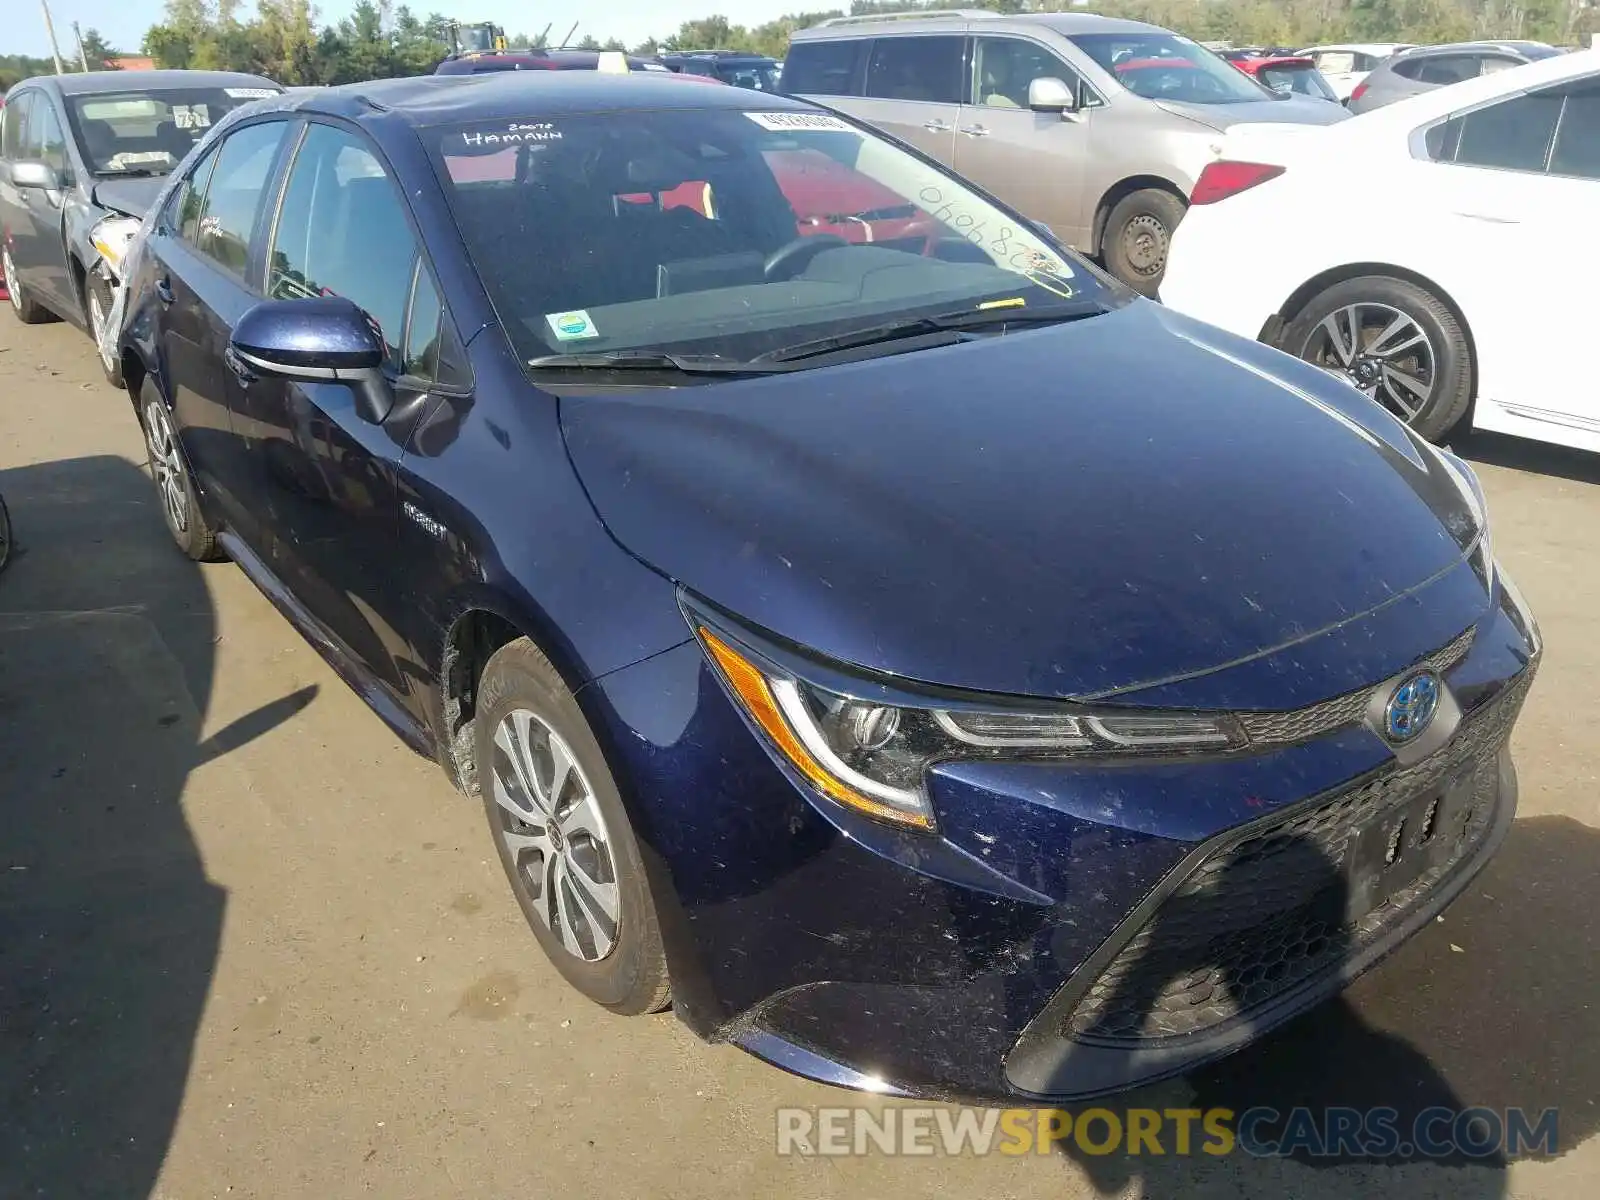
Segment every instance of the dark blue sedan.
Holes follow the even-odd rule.
[[[172,536],[188,556],[234,560],[405,740],[482,801],[511,885],[542,950],[573,987],[619,1014],[672,1008],[693,1030],[818,1080],[900,1094],[1031,1101],[1089,1096],[1178,1072],[1229,1051],[1335,991],[1434,917],[1485,863],[1511,823],[1517,790],[1507,742],[1540,655],[1535,623],[1492,557],[1483,495],[1470,469],[1325,372],[1136,299],[1021,217],[916,153],[839,116],[787,99],[642,75],[506,73],[370,83],[265,101],[222,122],[177,172],[133,265],[121,357]]]

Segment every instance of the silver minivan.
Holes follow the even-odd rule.
[[[1218,132],[1246,122],[1332,123],[1349,117],[1343,107],[1315,98],[1275,94],[1188,38],[1150,24],[1079,13],[1004,16],[982,11],[922,12],[833,19],[794,35],[785,63],[781,90],[837,108],[909,143],[994,193],[1145,294],[1154,295],[1165,267],[1168,243],[1201,170],[1218,152]]]

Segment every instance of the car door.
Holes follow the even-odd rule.
[[[351,387],[335,382],[296,381],[235,370],[231,404],[254,471],[253,502],[270,528],[268,566],[335,643],[403,705],[409,685],[397,662],[405,644],[397,631],[399,598],[391,585],[398,533],[396,475],[409,425],[434,389],[428,350],[442,325],[438,290],[421,253],[403,199],[376,148],[357,130],[315,122],[308,125],[288,170],[265,261],[265,289],[269,299],[288,301],[340,295],[359,305],[381,335],[388,355],[384,370],[397,394],[391,418],[377,425],[359,415]],[[407,332],[417,330],[408,352]]]
[[[1457,116],[1428,132],[1428,146],[1436,160],[1442,159],[1442,206],[1475,261],[1502,268],[1472,273],[1463,283],[1468,295],[1460,299],[1472,331],[1477,356],[1478,396],[1524,417],[1600,431],[1600,396],[1581,350],[1593,336],[1593,305],[1586,302],[1587,281],[1600,276],[1600,241],[1589,234],[1600,205],[1600,79],[1597,75],[1501,100]]]
[[[884,37],[874,40],[867,64],[862,98],[851,102],[850,111],[859,118],[912,145],[947,166],[954,164],[956,133],[966,92],[966,40],[961,34]]]
[[[252,546],[258,543],[257,514],[246,487],[242,448],[230,415],[225,355],[230,328],[261,296],[250,286],[251,251],[277,161],[293,123],[285,119],[274,119],[239,127],[219,142],[181,183],[148,242],[153,287],[158,298],[157,337],[179,438],[194,476],[220,506],[222,522]]]
[[[970,92],[959,114],[953,165],[956,171],[999,196],[1031,218],[1050,226],[1060,237],[1080,245],[1088,239],[1083,214],[1090,149],[1090,113],[1034,112],[1027,107],[1028,87],[1035,78],[1058,77],[1080,96],[1084,87],[1077,73],[1051,50],[1031,40],[1009,36],[981,36],[974,39]]]
[[[24,141],[23,159],[42,162],[56,170],[61,186],[55,189],[33,188],[18,189],[23,216],[18,218],[12,254],[14,263],[33,296],[58,312],[76,312],[78,308],[67,264],[63,226],[63,214],[66,190],[73,184],[62,122],[52,97],[40,90],[32,95]]]
[[[20,255],[30,253],[33,234],[32,218],[25,189],[18,188],[11,181],[9,168],[13,163],[27,160],[28,117],[35,93],[24,91],[15,94],[0,112],[0,195],[0,240],[20,272]]]

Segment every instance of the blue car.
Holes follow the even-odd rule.
[[[172,538],[190,558],[231,558],[401,737],[482,803],[510,884],[541,950],[574,988],[618,1014],[672,1010],[694,1031],[816,1080],[894,1094],[1032,1103],[1113,1092],[1223,1055],[1337,990],[1434,917],[1487,861],[1511,823],[1517,790],[1507,742],[1540,656],[1535,622],[1492,556],[1484,498],[1469,466],[1424,442],[1339,378],[1134,297],[1018,214],[901,144],[825,109],[744,89],[692,87],[675,77],[566,72],[391,80],[265,100],[222,121],[175,174],[134,257],[120,358]]]

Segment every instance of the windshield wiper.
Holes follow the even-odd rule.
[[[1063,323],[1109,312],[1108,306],[1099,300],[1083,299],[1064,303],[1030,307],[1018,306],[966,309],[891,322],[783,347],[758,357],[756,363],[783,363],[849,349],[897,341],[922,335],[942,333],[962,333],[1015,325]]]
[[[676,354],[652,351],[619,350],[602,352],[554,354],[531,359],[525,364],[531,368],[551,368],[555,369],[673,371],[689,374],[770,374],[787,369],[774,363],[763,363],[732,359],[717,355]]]

